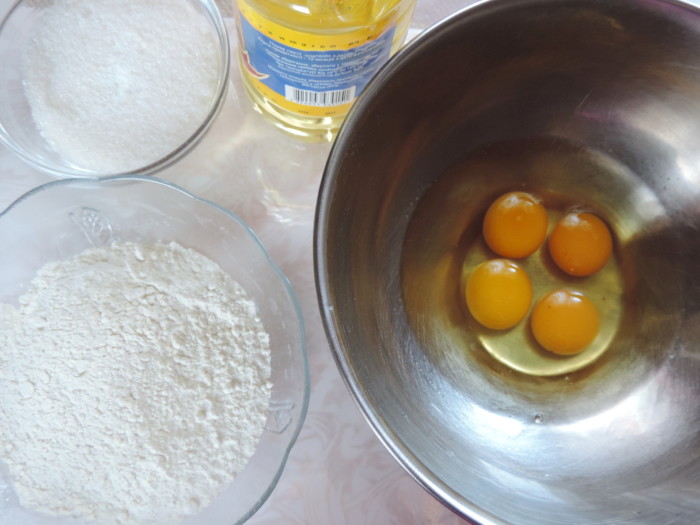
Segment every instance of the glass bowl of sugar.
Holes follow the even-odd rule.
[[[0,26],[0,92],[0,141],[34,167],[58,177],[100,177],[124,174],[153,174],[177,161],[202,138],[222,106],[229,82],[230,52],[227,31],[221,14],[214,0],[20,0],[10,8]]]
[[[309,399],[309,375],[300,307],[290,284],[249,227],[238,216],[151,175],[55,180],[26,194],[0,214],[0,444],[0,523],[18,525],[229,525],[243,523],[260,507],[275,487],[303,423]]]

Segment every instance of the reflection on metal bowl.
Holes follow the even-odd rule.
[[[319,197],[315,251],[319,299],[331,346],[345,380],[374,430],[402,465],[436,497],[462,516],[483,524],[694,523],[700,519],[700,412],[697,400],[700,393],[700,283],[697,278],[700,237],[700,11],[678,1],[568,0],[492,0],[470,7],[435,26],[408,45],[375,78],[348,117],[331,152]],[[615,236],[614,263],[599,279],[586,282],[557,273],[544,253],[526,264],[536,285],[548,277],[559,283],[606,291],[609,300],[595,349],[562,359],[538,350],[526,325],[507,335],[485,332],[465,312],[461,288],[469,252],[481,250],[481,217],[493,198],[514,189],[536,192],[557,215],[571,207],[584,206],[605,217]]]

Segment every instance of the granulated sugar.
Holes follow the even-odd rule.
[[[25,91],[35,123],[46,140],[57,153],[80,167],[97,171],[115,173],[135,170],[157,161],[185,142],[203,122],[214,100],[217,84],[218,42],[204,14],[197,11],[188,0],[58,0],[44,10],[23,58]]]
[[[14,489],[23,507],[56,516],[77,516],[107,524],[171,524],[209,504],[231,482],[254,453],[266,421],[271,391],[269,342],[254,305],[242,288],[209,259],[177,244],[148,245],[125,243],[91,250],[41,268],[17,309],[2,304],[0,310],[0,455],[6,463]]]

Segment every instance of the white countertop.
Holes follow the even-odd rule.
[[[177,184],[199,196],[213,201],[237,213],[253,227],[274,259],[290,279],[302,307],[307,333],[307,347],[311,378],[311,395],[307,417],[279,483],[270,498],[248,523],[252,525],[334,525],[349,524],[454,525],[466,523],[443,506],[419,486],[390,455],[366,423],[339,374],[325,336],[317,304],[312,256],[314,211],[317,192],[330,144],[307,144],[281,134],[252,109],[241,83],[237,63],[234,59],[228,96],[221,113],[204,140],[183,160],[156,176]],[[0,211],[29,189],[54,179],[32,169],[0,146]],[[418,0],[413,19],[411,36],[464,6],[474,4],[475,0]],[[237,51],[235,28],[229,19],[232,54]],[[12,2],[1,0],[5,12]]]

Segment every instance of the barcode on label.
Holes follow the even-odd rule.
[[[285,98],[292,102],[308,106],[324,107],[328,107],[340,105],[352,102],[355,97],[355,86],[346,89],[330,91],[320,92],[300,89],[287,85],[285,87]]]

